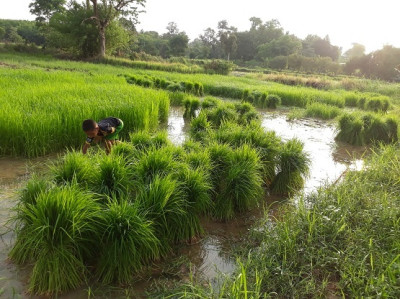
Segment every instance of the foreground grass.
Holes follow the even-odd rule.
[[[344,180],[337,185],[329,186],[295,204],[283,207],[279,217],[272,223],[267,216],[261,230],[254,230],[241,254],[242,262],[238,262],[236,275],[223,278],[218,288],[205,288],[193,283],[185,285],[169,294],[171,298],[268,298],[272,297],[285,298],[325,298],[329,296],[337,296],[353,298],[368,297],[398,298],[400,294],[400,191],[400,148],[398,144],[379,149],[370,157],[361,172],[348,172]]]

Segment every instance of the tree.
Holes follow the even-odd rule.
[[[106,29],[113,21],[117,19],[121,16],[131,16],[135,22],[139,13],[138,6],[144,6],[145,0],[90,0],[92,7],[87,6],[87,9],[92,11],[92,16],[87,19],[93,21],[97,28],[100,40],[100,44],[99,57],[105,57],[106,51]]]
[[[298,38],[293,35],[286,34],[268,43],[262,45],[257,48],[258,51],[257,56],[259,59],[263,60],[266,58],[272,58],[278,56],[287,56],[296,53],[300,50],[302,46],[301,42]]]
[[[361,45],[363,44],[353,43],[353,47],[345,52],[344,55],[347,61],[354,58],[358,58],[361,57],[365,55],[365,46]]]
[[[5,29],[2,27],[0,27],[0,41],[5,37],[5,33],[6,33]]]
[[[181,32],[181,33],[171,35],[168,42],[170,50],[170,55],[173,56],[184,56],[188,46],[189,39],[185,32]]]
[[[44,23],[49,21],[51,17],[54,13],[63,11],[64,9],[64,5],[66,4],[66,0],[35,0],[29,5],[30,11],[32,14],[36,15],[36,21],[39,23]]]
[[[230,59],[230,55],[234,53],[236,51],[237,47],[237,38],[235,32],[238,30],[234,27],[228,27],[228,24],[226,20],[223,20],[218,23],[218,30],[219,28],[218,34],[220,41],[221,44],[224,51],[227,56],[227,60],[229,61]]]

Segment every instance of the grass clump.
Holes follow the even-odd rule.
[[[200,106],[200,101],[198,98],[194,97],[187,97],[184,101],[183,103],[185,107],[185,111],[183,116],[184,118],[188,118],[190,119],[195,117],[196,116],[196,112],[199,110]]]

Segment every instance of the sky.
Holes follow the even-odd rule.
[[[314,34],[324,38],[328,34],[332,44],[341,47],[345,51],[351,47],[353,42],[365,45],[367,53],[380,49],[385,45],[390,45],[400,48],[400,0],[262,0],[203,0],[199,1],[185,0],[146,0],[145,13],[140,14],[138,28],[147,31],[156,31],[160,33],[165,33],[168,22],[175,22],[178,26],[178,30],[186,32],[191,40],[203,33],[206,28],[210,27],[216,29],[219,21],[227,20],[229,25],[237,27],[240,32],[250,29],[250,17],[258,17],[264,22],[273,19],[277,19],[285,31],[303,39],[309,34]],[[33,0],[0,0],[0,19],[24,19],[33,20],[34,16],[29,13],[28,5]]]

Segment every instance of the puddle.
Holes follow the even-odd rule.
[[[336,181],[347,168],[354,169],[359,169],[363,166],[361,158],[365,148],[355,147],[335,143],[334,138],[336,134],[334,126],[315,120],[303,120],[288,121],[284,114],[272,114],[262,110],[262,126],[268,130],[273,130],[285,140],[296,137],[303,142],[305,151],[309,153],[312,162],[310,177],[306,181],[304,192],[310,193],[324,183]],[[226,223],[213,222],[205,219],[201,221],[206,232],[205,236],[196,243],[179,247],[175,252],[176,257],[184,256],[195,268],[197,273],[218,287],[217,277],[219,272],[228,274],[234,272],[236,263],[231,253],[232,247],[241,242],[253,223],[262,216],[263,210],[259,208],[239,216]],[[12,208],[16,202],[17,190],[22,187],[32,170],[39,171],[46,168],[44,162],[56,157],[54,156],[31,160],[14,158],[0,158],[0,224],[3,242],[0,240],[0,297],[9,298],[39,298],[26,295],[27,272],[19,269],[7,260],[7,253],[9,252],[13,236],[11,232],[6,232],[5,221],[10,218]],[[168,122],[165,126],[171,141],[178,146],[184,142],[189,126],[189,122],[183,119],[184,108],[171,107]],[[87,286],[80,289],[58,297],[59,298],[86,298],[91,291],[102,298],[123,297],[128,291],[120,288],[110,290],[105,286],[94,287],[92,291]],[[144,297],[144,290],[157,280],[159,275],[155,274],[150,277],[132,284],[129,289],[129,295],[134,298]],[[188,277],[190,273],[178,273],[178,277]],[[280,199],[271,197],[266,200],[270,203]]]

